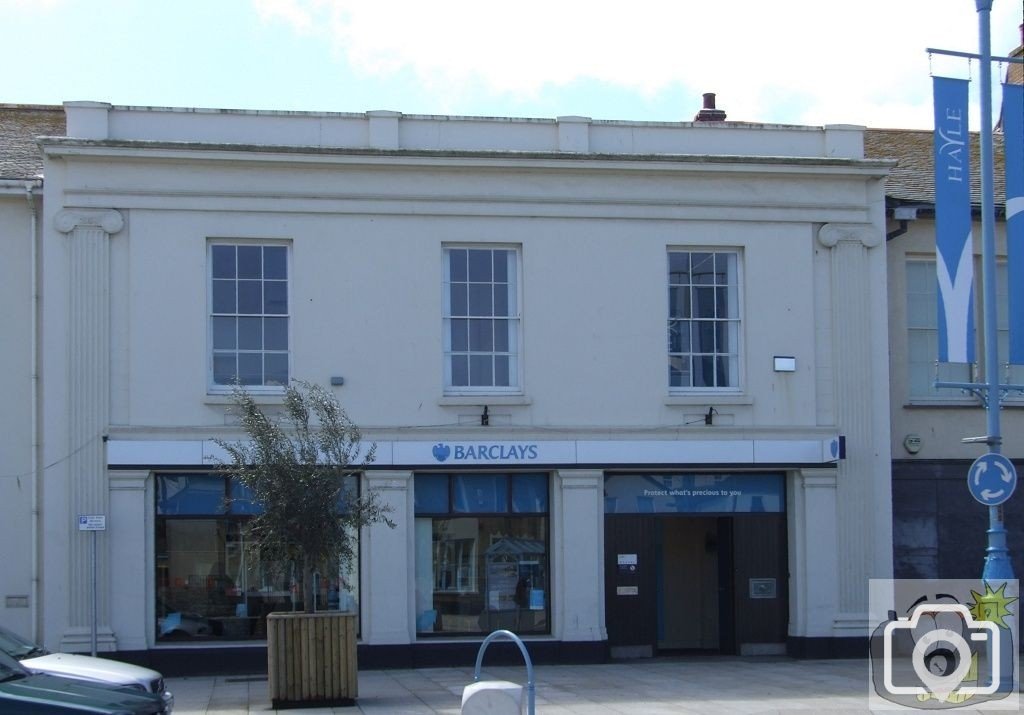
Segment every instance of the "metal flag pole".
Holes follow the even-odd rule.
[[[993,61],[1016,63],[1024,62],[1021,58],[992,57],[990,43],[990,16],[993,0],[975,0],[979,23],[979,54],[927,48],[930,53],[978,59],[980,66],[980,102],[981,106],[980,161],[983,290],[982,294],[985,382],[957,382],[935,381],[935,387],[967,390],[978,396],[986,407],[986,432],[984,436],[963,438],[963,443],[985,443],[990,451],[976,460],[968,471],[968,486],[973,496],[989,509],[988,541],[983,576],[984,581],[1003,581],[1015,578],[1009,557],[1002,505],[1014,492],[1017,476],[1012,462],[1001,454],[1000,408],[1003,391],[1024,391],[1024,385],[1000,385],[999,377],[994,196],[991,66]]]
[[[979,24],[981,123],[980,132],[980,167],[982,238],[983,300],[983,320],[987,392],[987,443],[991,453],[999,455],[1002,441],[1000,427],[1000,391],[998,365],[996,268],[994,226],[993,147],[991,73],[990,16],[993,0],[976,0]],[[985,581],[1014,579],[1012,564],[1009,558],[1002,503],[989,506],[988,544],[983,575]]]

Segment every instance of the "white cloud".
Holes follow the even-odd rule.
[[[971,0],[862,0],[856,4],[824,0],[740,0],[709,2],[702,0],[635,0],[629,3],[526,0],[505,4],[458,0],[411,3],[376,0],[252,0],[264,21],[286,23],[297,32],[329,40],[357,73],[382,79],[404,70],[448,102],[484,87],[489,91],[526,98],[547,87],[564,85],[578,79],[593,79],[649,95],[672,86],[717,92],[732,119],[821,123],[839,121],[893,125],[927,123],[929,61],[924,49],[930,46],[971,52],[977,49],[977,13]],[[993,17],[993,54],[1005,54],[1018,39],[1019,0],[994,0]]]

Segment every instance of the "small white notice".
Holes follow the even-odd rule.
[[[638,596],[638,586],[618,586],[616,589],[616,594],[620,596]]]
[[[106,515],[78,515],[78,531],[104,531],[106,528]]]

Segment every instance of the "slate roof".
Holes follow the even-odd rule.
[[[865,157],[875,159],[895,159],[898,163],[887,177],[885,193],[888,203],[933,205],[935,196],[933,144],[934,130],[869,129],[864,132]],[[993,187],[997,213],[1003,213],[1005,202],[1005,185],[1003,136],[996,132],[993,137]],[[980,207],[980,180],[978,172],[980,157],[980,134],[972,133],[970,138],[971,186],[971,198],[973,206]]]
[[[62,105],[22,105],[0,104],[0,179],[33,179],[40,175],[43,167],[42,154],[35,140],[39,136],[62,136],[66,134],[65,114]]]

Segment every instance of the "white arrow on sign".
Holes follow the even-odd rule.
[[[1012,481],[1013,476],[1008,469],[1004,463],[1000,462],[996,462],[996,465],[1002,473],[1001,477],[1004,482],[1008,483]]]
[[[993,491],[988,489],[981,490],[981,496],[986,500],[991,500],[996,499],[1002,496],[1005,492],[1005,490],[1001,489],[997,491]]]

